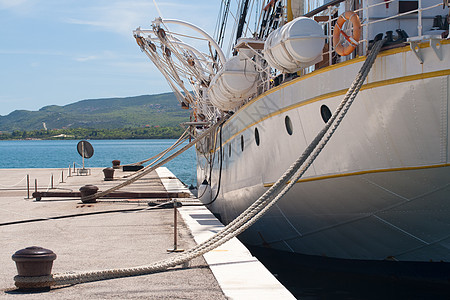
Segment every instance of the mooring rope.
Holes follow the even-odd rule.
[[[151,157],[141,161],[133,163],[122,165],[120,166],[130,166],[141,165],[145,163],[158,157],[162,157],[163,156],[168,152],[172,150],[172,149],[176,147],[185,140],[185,136],[188,132],[189,131],[189,127],[186,128],[186,129],[178,139],[175,143],[168,148],[157,154]]]
[[[168,269],[187,262],[223,244],[241,233],[254,223],[286,194],[301,177],[313,162],[327,143],[337,129],[357,95],[375,60],[385,40],[381,40],[376,42],[371,51],[341,103],[325,126],[300,156],[278,180],[257,200],[239,216],[218,233],[206,241],[175,257],[148,265],[130,268],[100,270],[75,273],[65,273],[39,277],[15,277],[16,286],[23,287],[46,287],[56,285],[67,285],[123,277],[148,274]]]
[[[245,211],[228,225],[220,232],[192,250],[197,252],[201,248],[206,248],[211,243],[216,243],[233,231],[233,235],[238,235],[244,231],[255,222],[271,207],[288,192],[293,185],[297,182],[310,166],[334,133],[356,97],[376,58],[385,40],[381,40],[375,43],[375,44],[350,88],[347,92],[343,100],[325,126],[294,164],[281,176],[279,180]],[[301,167],[308,157],[309,159],[303,168]],[[271,196],[278,193],[272,201]],[[331,127],[331,129],[325,137],[325,135]],[[336,121],[333,127],[330,126]]]
[[[155,164],[160,160],[168,153],[181,144],[186,141],[189,137],[186,133],[185,131],[181,137],[171,146],[163,151],[154,156],[153,158],[157,158],[154,161],[140,170],[136,171],[134,174],[130,175],[126,175],[121,178],[127,178],[143,172]]]
[[[111,188],[107,190],[91,195],[82,198],[83,201],[87,201],[103,197],[132,183],[135,182],[144,176],[178,156],[187,150],[194,145],[200,140],[202,139],[208,134],[216,129],[216,127],[223,123],[226,120],[224,119],[219,122],[213,125],[202,133],[195,139],[182,148],[163,160],[158,163],[150,166],[145,167],[142,172]]]

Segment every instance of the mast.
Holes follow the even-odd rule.
[[[235,42],[242,36],[243,29],[244,27],[248,9],[249,0],[245,0],[240,14],[239,23],[237,30]]]
[[[223,45],[223,40],[225,36],[225,31],[228,20],[228,16],[230,7],[231,0],[226,0],[226,3],[222,1],[221,6],[221,8],[219,14],[220,22],[220,26],[219,23],[219,18],[216,28],[216,40],[219,46],[222,47]],[[218,55],[218,53],[216,49],[214,56],[214,60],[216,60]]]
[[[221,19],[220,28],[217,33],[216,40],[220,47],[221,46],[222,47],[225,34],[226,25],[227,23],[230,5],[231,0],[228,0],[224,3],[223,1],[221,7],[221,13],[222,11],[222,7],[224,12]]]
[[[280,22],[282,15],[282,1],[278,0],[270,0],[267,4],[263,9],[263,13],[262,18],[260,30],[258,36],[258,38],[262,39],[266,38],[271,31],[277,29]]]
[[[289,22],[293,20],[293,14],[291,0],[287,0],[287,22]]]

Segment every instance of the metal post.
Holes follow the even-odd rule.
[[[54,180],[53,174],[51,174],[51,189],[55,188],[54,187],[53,182],[53,178]]]
[[[177,215],[176,200],[174,200],[174,231],[174,250],[178,249],[177,248]]]
[[[331,31],[332,19],[331,8],[330,6],[326,9],[328,9],[328,20],[327,24],[328,34],[328,46],[329,53],[328,51],[329,66],[332,65],[332,57],[333,57],[332,53],[333,49],[332,40],[332,29]]]
[[[166,251],[171,252],[182,252],[185,250],[183,249],[178,249],[177,242],[177,200],[175,199],[173,200],[174,214],[174,244],[173,249],[169,249]]]
[[[76,168],[75,170],[76,165],[75,167],[75,162],[73,162],[73,171],[75,174]]]
[[[82,165],[83,171],[85,167],[84,162],[84,153],[85,155],[84,146],[84,142],[81,143],[82,149],[82,151],[81,151],[83,155],[82,156],[82,164],[83,166]]]
[[[61,183],[64,183],[64,172],[62,169],[61,174]]]
[[[418,36],[421,37],[422,37],[422,1],[420,0],[418,0]]]
[[[69,174],[68,177],[71,177],[71,168],[69,164],[68,173]]]
[[[366,36],[365,49],[365,53],[366,55],[368,51],[368,47],[369,43],[368,43],[370,35],[370,29],[369,31],[370,22],[369,7],[369,3],[370,2],[366,1],[364,3],[364,8],[363,13],[364,11],[363,18],[366,18],[367,22],[366,31]]]
[[[30,199],[30,181],[29,174],[27,174],[27,199]]]

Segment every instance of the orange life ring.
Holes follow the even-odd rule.
[[[351,11],[346,11],[344,14],[340,15],[334,27],[333,32],[333,42],[334,48],[336,53],[342,56],[346,56],[350,54],[354,50],[358,44],[360,38],[361,32],[361,25],[360,20],[358,16],[355,12]],[[353,28],[353,32],[352,36],[347,35],[343,30],[342,32],[343,25],[348,21],[352,22]],[[340,41],[340,36],[342,35],[349,44],[345,48]]]

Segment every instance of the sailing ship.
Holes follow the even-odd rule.
[[[235,30],[227,58],[223,44],[231,1],[222,1],[221,13],[214,38],[197,26],[183,21],[156,18],[149,29],[137,28],[134,32],[137,43],[166,79],[183,108],[191,108],[192,135],[197,135],[214,124],[220,123],[215,132],[197,144],[197,176],[200,200],[225,224],[229,223],[271,187],[305,149],[330,119],[358,73],[376,41],[382,39],[384,43],[352,106],[332,137],[311,166],[286,195],[258,221],[238,237],[249,245],[311,256],[353,261],[425,263],[449,269],[450,255],[450,204],[449,79],[450,71],[449,10],[447,1],[427,0],[333,0],[327,3],[305,3],[298,1],[245,1],[239,1]],[[260,13],[249,14],[252,7]],[[254,21],[255,29],[248,29]]]

